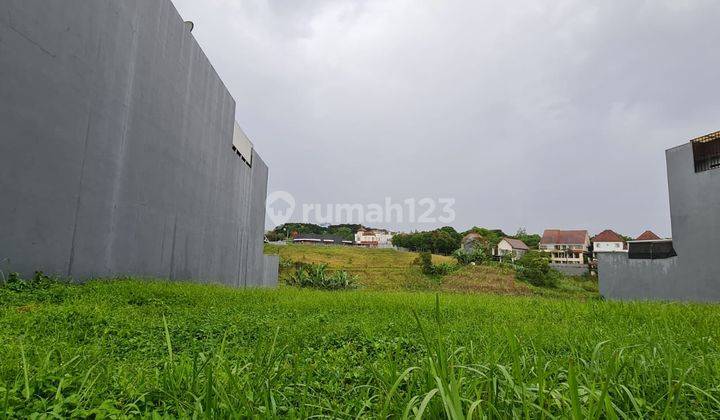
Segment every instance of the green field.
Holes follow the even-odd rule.
[[[449,275],[439,278],[430,277],[423,274],[419,265],[413,263],[419,254],[411,252],[401,252],[391,249],[371,249],[341,246],[290,245],[282,246],[266,245],[265,252],[269,254],[279,254],[281,259],[280,277],[282,281],[293,269],[292,262],[327,264],[330,269],[343,269],[357,276],[361,288],[368,290],[383,291],[419,291],[465,293],[485,293],[511,295],[535,295],[578,298],[599,298],[597,281],[584,281],[568,277],[563,278],[558,286],[552,289],[535,287],[515,280],[515,274],[512,269],[495,265],[466,266]],[[433,263],[455,263],[454,258],[440,255],[433,255]]]
[[[434,293],[377,291],[323,292],[284,287],[277,290],[238,290],[215,286],[123,280],[75,286],[52,284],[28,285],[25,291],[0,286],[0,415],[23,418],[37,412],[51,417],[87,416],[306,417],[315,415],[342,418],[454,417],[526,418],[707,417],[720,417],[720,307],[713,305],[607,302],[597,299],[566,299],[539,297],[440,293],[438,312]]]

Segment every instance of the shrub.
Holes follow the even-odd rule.
[[[540,252],[528,252],[517,261],[517,268],[516,275],[517,279],[524,281],[536,286],[542,286],[551,287],[556,285],[558,281],[558,273],[550,268],[549,264],[549,260],[545,254]]]
[[[422,272],[427,275],[432,276],[441,276],[446,275],[454,271],[457,268],[453,265],[445,262],[440,264],[436,265],[432,263],[432,255],[428,252],[420,253],[419,262],[422,268]]]
[[[484,250],[480,247],[474,247],[471,252],[461,248],[457,250],[453,253],[453,257],[457,260],[459,264],[466,265],[471,263],[482,264],[488,260],[487,256]]]
[[[419,256],[422,269],[423,273],[427,275],[434,275],[434,269],[432,261],[432,255],[428,252],[421,252]]]
[[[349,289],[355,287],[357,282],[357,277],[350,275],[347,271],[341,270],[329,273],[327,269],[327,264],[310,264],[306,265],[302,264],[297,266],[294,272],[288,277],[287,284],[292,286],[316,288],[320,289],[331,290]]]

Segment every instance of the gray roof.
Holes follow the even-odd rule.
[[[508,238],[502,238],[510,244],[513,249],[524,250],[529,250],[529,247],[522,241],[518,239]]]

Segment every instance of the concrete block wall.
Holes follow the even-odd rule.
[[[273,285],[263,278],[267,270],[262,253],[268,167],[255,152],[250,167],[232,150],[235,101],[169,0],[2,0],[0,10],[0,269],[28,275],[37,270],[78,279],[128,275],[222,283],[236,286]]]
[[[600,292],[605,297],[615,299],[676,300],[687,301],[720,301],[720,214],[720,168],[695,174],[692,145],[687,143],[666,151],[673,245],[678,256],[666,259],[650,260],[629,259],[627,254],[600,253],[598,261],[598,268]]]

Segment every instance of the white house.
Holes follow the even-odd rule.
[[[596,258],[597,252],[627,252],[627,244],[622,236],[611,230],[606,230],[592,238],[593,248],[593,253]]]
[[[387,248],[392,247],[392,242],[391,242],[393,234],[385,229],[371,229],[361,228],[355,235],[355,245],[376,248]]]
[[[544,231],[539,247],[540,251],[550,253],[551,261],[553,264],[576,265],[584,265],[584,253],[588,251],[589,246],[591,242],[587,230],[567,230],[549,229]]]
[[[509,238],[503,238],[498,244],[494,250],[494,255],[499,257],[510,256],[513,261],[520,258],[529,251],[529,247],[522,241],[517,239]]]

